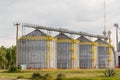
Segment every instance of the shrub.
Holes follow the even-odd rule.
[[[63,74],[58,74],[56,80],[66,80],[66,76]]]
[[[115,75],[115,73],[114,69],[109,69],[111,68],[107,69],[104,73],[105,76],[107,77],[111,77]]]
[[[17,79],[24,79],[24,77],[22,76],[18,76]]]
[[[19,67],[15,65],[11,65],[8,72],[17,72],[21,71],[21,67],[20,69]]]
[[[18,64],[18,69],[21,70],[23,68],[19,65]]]
[[[36,72],[32,74],[32,80],[40,80],[40,78],[42,78],[41,74],[37,72]]]
[[[47,73],[47,74],[43,76],[43,80],[53,80],[51,75]]]

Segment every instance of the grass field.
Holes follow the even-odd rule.
[[[116,75],[113,77],[105,77],[103,73],[104,71],[105,73],[105,69],[100,70],[102,69],[93,69],[95,70],[87,69],[80,69],[74,70],[68,69],[66,70],[25,70],[18,73],[8,73],[7,71],[3,70],[0,71],[0,78],[11,78],[15,79],[19,76],[24,76],[24,78],[31,78],[31,76],[34,72],[38,72],[43,75],[46,75],[44,74],[48,73],[52,76],[53,80],[55,80],[55,78],[56,78],[58,74],[62,73],[66,75],[67,79],[68,80],[120,80],[120,69],[115,69]]]

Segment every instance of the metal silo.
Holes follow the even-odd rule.
[[[94,64],[96,64],[96,43],[93,42],[83,36],[80,37],[76,40],[80,40],[79,51],[79,64],[80,68],[85,69],[89,69],[98,67]]]
[[[99,40],[94,41],[98,43],[98,68],[105,68],[114,67],[114,57],[112,48],[114,47],[110,46],[112,45],[100,39],[97,39]]]
[[[78,53],[79,55],[78,44],[77,46],[78,41],[73,39],[69,37],[63,33],[61,33],[56,36],[57,40],[57,68],[67,69],[70,68],[68,69],[73,68],[79,68],[79,58],[78,55],[79,57]]]
[[[37,29],[24,36],[19,39],[18,50],[18,64],[21,65],[26,65],[28,69],[29,68],[56,68],[56,45],[55,38],[51,37],[52,36],[47,35],[41,31]]]

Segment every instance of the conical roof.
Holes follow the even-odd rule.
[[[56,36],[58,39],[72,39],[63,33],[61,33]]]
[[[46,36],[46,34],[41,31],[37,29],[27,34],[26,36]]]
[[[98,40],[94,41],[100,44],[108,44],[108,43],[100,39],[96,39]]]
[[[76,40],[80,40],[80,42],[92,42],[90,40],[83,36],[80,37]]]

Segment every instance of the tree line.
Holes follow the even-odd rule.
[[[16,63],[16,46],[12,46],[8,48],[4,47],[5,46],[0,46],[0,69],[9,69],[11,65],[15,65]]]

